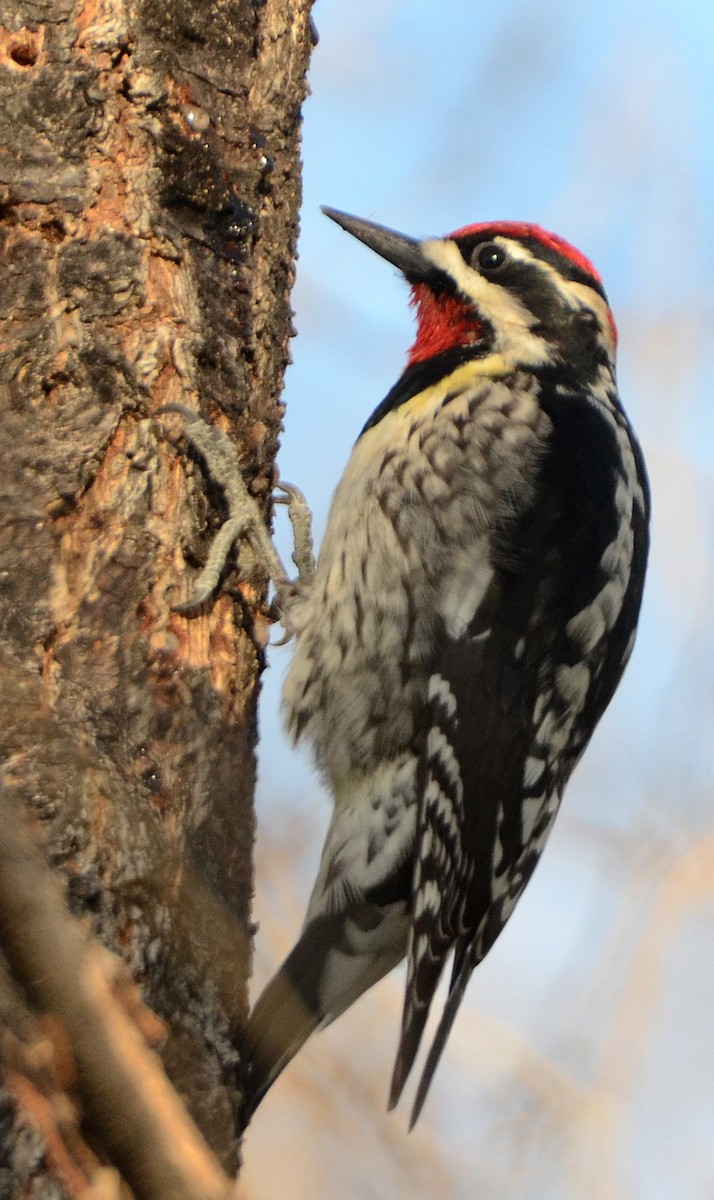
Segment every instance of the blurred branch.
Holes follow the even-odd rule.
[[[632,1092],[636,1081],[641,1074],[647,1046],[651,1044],[656,1011],[672,960],[671,945],[689,916],[701,905],[709,902],[714,894],[714,836],[710,835],[694,841],[673,859],[671,850],[660,864],[661,879],[649,913],[633,952],[621,999],[616,1011],[603,1052],[600,1073],[602,1085],[626,1095]]]
[[[65,1075],[71,1079],[81,1103],[82,1116],[94,1138],[140,1200],[228,1200],[234,1191],[194,1125],[147,1042],[147,1035],[155,1041],[161,1024],[143,1003],[119,960],[82,931],[80,924],[67,913],[59,884],[40,854],[9,787],[0,790],[0,942],[12,973],[37,1014],[51,1018],[43,1023],[56,1061],[65,1060]],[[49,1159],[71,1197],[85,1195],[92,1154],[87,1147],[84,1165],[78,1163],[76,1137],[64,1137],[73,1124],[56,1100],[61,1093],[55,1087],[54,1104],[31,1077],[29,1056],[18,1053],[21,1044],[15,1032],[5,1035],[2,1048],[10,1082],[19,1105],[46,1137]],[[13,1004],[4,987],[4,1007]],[[103,1187],[102,1196],[113,1194]]]

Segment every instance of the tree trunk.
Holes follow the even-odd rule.
[[[127,964],[146,1001],[166,1025],[162,1063],[224,1169],[237,1170],[240,1125],[237,1039],[245,1019],[249,973],[257,687],[267,626],[264,579],[224,589],[197,616],[180,616],[170,606],[185,597],[221,515],[222,498],[175,443],[175,420],[151,416],[166,403],[180,402],[232,431],[250,488],[268,512],[282,410],[279,397],[291,330],[289,301],[300,194],[299,131],[311,37],[308,0],[0,0],[0,678],[2,781],[12,797],[30,808],[51,862],[63,872],[68,903]],[[52,1169],[13,1087],[0,1114],[0,1198],[73,1196],[72,1176]],[[4,1028],[22,1043],[20,1000],[34,1015],[46,1006],[30,979],[0,983]],[[112,1157],[95,1127],[100,1162]]]

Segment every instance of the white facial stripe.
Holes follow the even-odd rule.
[[[429,260],[452,277],[463,293],[471,299],[488,320],[493,313],[494,324],[506,324],[520,332],[528,330],[533,317],[519,299],[497,284],[492,283],[466,264],[462,255],[454,242],[435,239],[422,243],[421,248]]]
[[[448,240],[432,239],[421,243],[422,252],[434,265],[448,274],[487,322],[492,325],[495,333],[494,350],[502,355],[514,368],[519,365],[541,365],[547,363],[550,357],[545,342],[531,333],[532,315],[519,299],[504,288],[482,277],[479,273],[468,267],[454,242]],[[513,244],[505,238],[510,250]]]
[[[524,365],[536,365],[547,362],[549,358],[544,343],[530,332],[535,319],[525,305],[503,287],[491,282],[469,267],[453,241],[433,239],[420,244],[427,258],[436,266],[448,272],[463,293],[470,298],[486,320],[491,321],[497,333],[496,349],[509,359],[517,344],[520,361]],[[590,308],[595,314],[606,338],[608,351],[614,358],[615,350],[614,330],[608,306],[599,293],[584,283],[564,279],[554,266],[534,254],[519,241],[503,236],[495,236],[492,241],[505,247],[511,259],[536,263],[569,308]],[[523,354],[527,346],[528,360]]]
[[[590,308],[595,314],[606,338],[608,352],[614,357],[616,349],[612,319],[608,305],[599,293],[585,283],[565,279],[552,264],[532,253],[529,249],[513,239],[497,237],[492,240],[506,247],[511,258],[528,262],[536,262],[540,270],[547,275],[553,287],[570,308]]]
[[[576,280],[565,280],[558,270],[544,258],[540,258],[519,241],[515,241],[510,238],[495,238],[492,240],[498,242],[507,248],[511,258],[518,258],[523,262],[538,263],[539,269],[546,275],[565,301],[571,308],[575,307],[574,300],[582,308],[592,308],[605,331],[611,332],[610,310],[602,296],[586,283],[581,283]]]

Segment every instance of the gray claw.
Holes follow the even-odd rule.
[[[229,516],[215,537],[210,549],[207,561],[197,580],[191,598],[172,607],[175,612],[189,613],[202,605],[216,589],[232,547],[239,538],[244,537],[259,561],[263,563],[278,592],[284,591],[289,581],[283,565],[275,549],[258,504],[250,494],[242,477],[239,457],[234,445],[226,434],[218,428],[207,424],[196,411],[177,403],[171,403],[159,409],[159,414],[176,413],[186,421],[185,437],[200,454],[212,479],[221,487],[225,495]]]

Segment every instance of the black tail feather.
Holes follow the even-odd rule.
[[[413,1129],[423,1107],[433,1077],[452,1027],[474,967],[469,954],[463,954],[460,965],[456,961],[449,993],[442,1016],[421,1076],[411,1114],[409,1129]]]
[[[449,946],[437,935],[437,930],[431,930],[434,942],[416,952],[410,949],[410,965],[405,994],[400,1040],[391,1083],[388,1110],[393,1109],[398,1102],[418,1051],[432,1000],[442,973]]]

